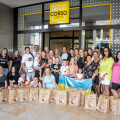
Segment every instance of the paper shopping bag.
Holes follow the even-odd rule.
[[[85,96],[85,109],[91,109],[96,110],[97,99],[97,95],[92,93],[88,94]]]
[[[39,89],[39,103],[50,103],[51,89]]]
[[[97,111],[98,110],[102,112],[107,113],[109,110],[109,97],[102,95],[100,95],[100,97],[98,101],[97,107]]]
[[[58,89],[52,89],[51,92],[51,97],[50,101],[53,103],[56,103],[56,99],[58,91]]]
[[[56,96],[57,100],[56,98],[56,104],[61,105],[67,105],[67,91],[65,90],[59,90],[57,94],[57,98]]]
[[[0,92],[0,103],[8,103],[8,98],[9,94],[8,89],[1,89]]]
[[[80,104],[80,92],[76,91],[72,92],[72,90],[69,94],[69,105],[75,106],[79,106]]]
[[[39,96],[38,98],[39,92],[39,88],[30,88],[30,102],[32,102],[37,103],[38,101],[38,100]]]
[[[20,102],[28,102],[29,100],[29,88],[20,88],[19,93],[20,91]]]
[[[10,89],[9,92],[9,103],[16,103],[20,102],[20,94],[19,93],[20,89]]]

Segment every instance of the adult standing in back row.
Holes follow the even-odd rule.
[[[71,53],[67,53],[67,48],[65,46],[62,48],[62,52],[64,52],[60,55],[61,59],[61,62],[59,63],[62,63],[63,59],[67,60],[70,54]]]
[[[38,45],[34,45],[34,52],[33,50],[32,54],[34,57],[34,59],[36,55],[39,51],[39,46]]]
[[[110,92],[109,94],[109,87],[111,79],[112,72],[112,68],[114,61],[113,57],[112,59],[112,54],[110,49],[108,48],[104,48],[103,58],[101,62],[100,63],[99,78],[100,82],[101,81],[103,93],[104,94],[108,96],[109,96]]]
[[[9,64],[9,59],[8,52],[7,48],[4,48],[2,51],[1,55],[0,56],[0,67],[1,65],[4,71],[4,73],[7,77]]]
[[[35,74],[34,67],[34,59],[30,52],[30,48],[29,47],[25,47],[25,52],[27,52],[23,55],[22,60],[22,69],[25,70],[26,73],[30,80],[31,82]]]

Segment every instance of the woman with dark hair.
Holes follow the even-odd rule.
[[[22,57],[20,55],[18,50],[14,51],[14,53],[10,60],[9,69],[9,73],[13,65],[15,67],[17,72],[19,72],[21,69]]]
[[[12,66],[11,70],[8,74],[7,76],[8,82],[8,86],[13,87],[17,87],[18,83],[18,80],[20,76],[19,75],[16,69],[16,67]]]
[[[84,67],[84,79],[89,79],[90,78],[94,79],[97,74],[98,73],[94,70],[96,70],[94,66],[92,65],[94,65],[92,61],[91,62],[92,57],[93,56],[89,55],[87,57],[87,62]]]
[[[120,92],[118,92],[118,90],[120,87],[120,51],[118,51],[116,55],[116,60],[113,65],[112,70],[112,76],[111,81],[111,85],[110,85],[112,93],[116,98],[120,98]]]
[[[100,63],[99,78],[100,82],[101,81],[103,93],[104,94],[108,96],[109,96],[109,87],[111,79],[112,72],[112,68],[114,61],[114,59],[112,57],[111,49],[110,49],[106,47],[107,48],[104,48],[103,54],[103,58]]]
[[[93,53],[92,48],[88,48],[88,55],[91,55],[92,57]]]
[[[1,65],[4,71],[4,73],[7,77],[8,72],[9,60],[8,52],[7,48],[4,48],[2,51],[1,55],[0,56],[0,67]]]

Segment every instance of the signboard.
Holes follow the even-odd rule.
[[[62,2],[54,3],[50,4],[50,24],[56,24],[69,23],[69,9],[70,5],[69,1],[64,1],[66,2]]]

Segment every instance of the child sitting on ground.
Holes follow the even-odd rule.
[[[66,74],[68,74],[68,70],[67,61],[66,59],[63,59],[61,68],[60,69],[60,74],[68,75]]]
[[[76,79],[80,80],[84,78],[83,68],[79,68],[78,71],[78,73],[76,75]]]
[[[20,74],[21,77],[18,79],[18,85],[19,89],[21,87],[28,87],[30,84],[30,80],[28,76],[26,74],[24,70],[21,70],[19,74]]]
[[[38,77],[34,77],[34,78],[29,87],[37,87],[41,88],[41,83],[39,81]]]

